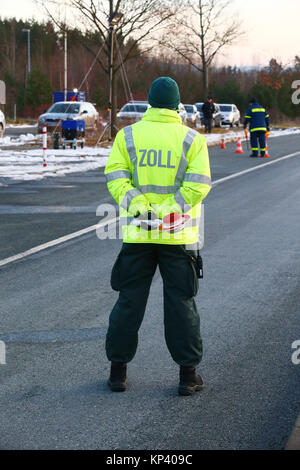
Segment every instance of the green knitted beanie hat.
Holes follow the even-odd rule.
[[[179,105],[180,101],[180,94],[178,86],[176,82],[172,78],[168,77],[160,77],[152,83],[148,96],[148,101],[151,106],[155,108],[177,109]]]

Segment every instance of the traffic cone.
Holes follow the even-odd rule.
[[[236,154],[244,154],[244,152],[242,146],[241,139],[242,138],[238,137],[236,150],[235,151]]]
[[[225,139],[223,138],[222,137],[221,144],[220,148],[222,149],[226,149]]]
[[[266,144],[265,158],[270,158],[270,156],[268,152],[268,145]]]

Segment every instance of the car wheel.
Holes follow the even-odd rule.
[[[2,138],[4,134],[4,128],[2,124],[0,124],[0,138]]]

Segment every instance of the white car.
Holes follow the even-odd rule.
[[[0,138],[2,138],[4,134],[6,123],[4,114],[0,109]]]
[[[117,113],[117,117],[119,121],[120,122],[129,121],[133,121],[135,122],[141,120],[143,116],[147,110],[150,106],[148,102],[144,101],[130,101],[122,107],[120,111]]]
[[[56,129],[59,125],[61,120],[85,120],[85,129],[91,128],[95,128],[97,124],[99,118],[99,114],[92,103],[86,102],[81,102],[68,101],[64,102],[57,102],[52,105],[47,112],[41,115],[38,119],[38,133],[41,133],[44,126],[46,126],[50,131]]]
[[[181,102],[178,107],[179,113],[181,117],[182,121],[183,124],[187,124],[188,118],[188,114],[186,110],[184,105]]]
[[[221,113],[219,104],[218,104],[214,102],[215,111],[212,117],[212,127],[221,127],[222,121],[222,115]],[[202,102],[196,102],[195,105],[198,111],[200,116],[200,120],[201,124],[205,125],[204,118],[203,110],[202,110],[204,103]]]
[[[228,125],[231,127],[235,126],[233,125],[239,126],[240,124],[240,112],[236,106],[237,105],[231,104],[219,104],[222,115],[222,125]]]
[[[141,120],[146,111],[151,107],[149,103],[145,101],[130,101],[122,107],[120,111],[116,114],[119,122],[133,121],[137,121]],[[187,121],[187,113],[183,104],[180,102],[178,109],[183,123],[185,124]]]
[[[198,111],[196,106],[194,105],[188,104],[184,104],[185,109],[187,113],[187,121],[193,125],[195,125],[198,120],[199,123],[200,119],[200,114]]]

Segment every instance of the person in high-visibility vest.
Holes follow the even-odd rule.
[[[266,109],[261,106],[255,97],[250,102],[250,107],[247,112],[245,116],[244,125],[244,130],[246,138],[248,137],[248,133],[247,129],[248,123],[250,128],[250,136],[252,151],[251,157],[258,157],[259,145],[260,147],[260,156],[261,158],[265,157],[266,147],[266,138],[269,134],[270,128],[270,117]]]
[[[200,334],[200,320],[194,298],[198,292],[197,257],[194,249],[198,239],[198,228],[202,202],[211,189],[211,176],[206,139],[197,132],[183,125],[178,110],[180,95],[177,83],[169,77],[160,77],[152,83],[148,97],[150,107],[140,121],[119,131],[112,148],[105,170],[108,188],[111,194],[120,206],[120,216],[123,223],[123,246],[112,271],[111,287],[119,293],[119,298],[111,312],[106,340],[106,354],[112,366],[108,383],[112,391],[125,391],[127,364],[132,360],[136,352],[138,341],[138,331],[142,322],[153,277],[158,265],[163,279],[164,299],[164,319],[166,344],[174,361],[180,366],[179,395],[190,395],[203,388],[203,380],[195,371],[202,358],[202,342]]]

